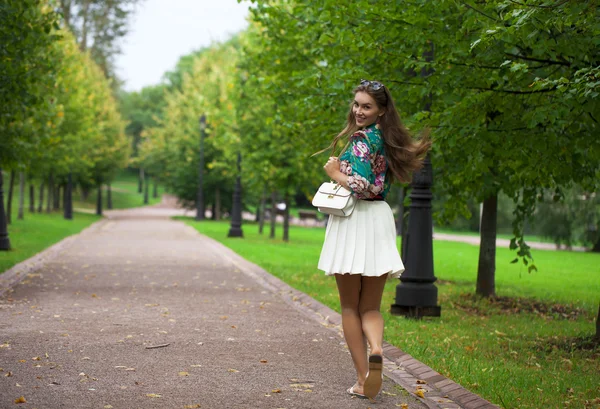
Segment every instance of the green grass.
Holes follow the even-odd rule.
[[[122,172],[117,176],[116,180],[111,183],[113,209],[125,209],[139,207],[144,205],[143,201],[144,197],[143,193],[138,193],[138,180],[136,175],[126,172]],[[78,191],[74,196],[74,208],[87,209],[96,209],[97,189],[94,189],[89,195],[85,202]],[[159,184],[157,198],[153,198],[153,184],[149,186],[149,205],[160,203],[162,194],[164,193],[164,189]],[[105,187],[103,191],[103,209],[107,211],[107,193]]]
[[[0,274],[13,266],[31,257],[54,244],[58,242],[64,238],[79,232],[93,223],[101,219],[99,216],[82,213],[75,213],[73,220],[65,220],[61,213],[39,213],[31,214],[26,212],[24,220],[17,220],[14,216],[12,224],[8,226],[9,238],[11,245],[11,250],[0,252]]]
[[[514,257],[508,249],[498,249],[496,279],[496,289],[499,296],[506,297],[494,302],[476,299],[474,294],[478,248],[464,243],[434,241],[435,274],[438,278],[439,303],[442,307],[442,317],[438,319],[411,320],[389,315],[389,306],[394,303],[396,281],[390,281],[386,287],[382,307],[386,323],[385,339],[448,377],[504,408],[527,409],[552,408],[596,408],[598,403],[592,403],[600,394],[598,378],[600,351],[597,347],[580,348],[595,330],[594,323],[600,291],[600,254],[535,250],[534,255],[539,272],[528,274],[522,265],[508,263]],[[338,298],[334,280],[315,269],[325,231],[321,228],[290,227],[291,243],[258,235],[256,225],[244,224],[244,239],[230,239],[226,237],[229,226],[226,222],[197,222],[186,218],[188,223],[203,233],[223,243],[241,255],[308,295],[339,311]]]
[[[0,274],[16,264],[29,258],[66,237],[77,233],[94,222],[101,219],[96,215],[86,214],[86,210],[92,213],[95,211],[97,194],[96,188],[91,193],[84,202],[79,191],[74,191],[73,204],[74,209],[82,209],[82,212],[75,212],[73,220],[69,221],[62,218],[62,211],[54,211],[50,214],[46,213],[46,205],[44,204],[43,213],[29,213],[29,187],[26,186],[24,220],[17,220],[17,215],[19,198],[18,184],[13,195],[12,208],[12,223],[8,228],[12,250],[7,252],[0,252]],[[113,209],[123,209],[143,206],[143,194],[138,193],[138,187],[137,176],[123,171],[112,184],[112,193]],[[152,187],[149,191],[149,205],[160,202],[163,190],[159,185],[158,198],[152,198]],[[4,182],[5,199],[7,200],[7,185],[8,175],[4,174]],[[107,210],[106,203],[106,192],[103,192],[103,210]],[[36,202],[39,197],[39,191],[36,187]],[[44,196],[47,197],[47,190]]]

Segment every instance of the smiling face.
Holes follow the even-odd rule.
[[[362,128],[366,127],[376,122],[379,116],[383,115],[383,110],[378,107],[375,101],[367,92],[360,91],[355,94],[352,110],[356,121],[356,125]]]

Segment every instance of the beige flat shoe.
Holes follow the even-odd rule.
[[[364,395],[356,392],[354,392],[354,386],[353,386],[349,388],[348,388],[346,392],[351,395],[363,399],[367,399],[367,396]]]
[[[369,371],[366,378],[363,390],[364,391],[364,395],[370,399],[374,399],[378,395],[380,391],[382,386],[383,376],[383,360],[382,355],[374,354],[369,357]]]

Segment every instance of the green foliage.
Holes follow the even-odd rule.
[[[52,100],[47,97],[53,87],[55,79],[54,71],[56,67],[52,45],[57,40],[56,27],[57,16],[44,0],[6,0],[0,8],[0,86],[0,167],[10,168],[27,159],[29,154],[44,138],[48,123],[54,112]]]
[[[536,202],[545,189],[560,189],[573,183],[579,183],[592,192],[599,187],[600,141],[597,137],[599,109],[597,87],[599,15],[597,2],[488,1],[475,4],[440,0],[403,2],[365,1],[345,3],[326,1],[320,3],[259,1],[252,10],[258,51],[247,54],[248,65],[264,71],[263,92],[277,102],[277,108],[289,130],[304,128],[303,139],[311,141],[304,148],[305,155],[317,146],[323,147],[343,122],[345,94],[363,77],[379,79],[389,87],[406,122],[415,130],[425,121],[433,128],[434,144],[433,160],[437,189],[452,197],[443,207],[441,219],[450,219],[465,213],[468,200],[480,201],[502,191],[515,201],[514,232],[519,256],[530,257],[526,244],[521,240],[526,218],[534,212]]]
[[[385,339],[441,373],[487,399],[506,408],[525,409],[562,406],[582,407],[597,397],[596,372],[598,347],[587,350],[577,348],[593,333],[600,279],[597,267],[600,255],[587,253],[544,251],[536,252],[536,261],[543,273],[527,274],[521,265],[501,262],[513,257],[508,249],[498,251],[498,294],[504,297],[496,300],[480,300],[471,296],[477,264],[478,247],[462,243],[434,241],[434,259],[442,315],[440,319],[417,321],[389,315],[389,307],[394,301],[396,280],[389,281],[384,292],[382,310],[386,322]],[[292,227],[293,242],[274,241],[258,234],[251,224],[244,227],[245,240],[226,238],[227,223],[199,222],[185,220],[200,232],[219,241],[290,285],[339,312],[339,300],[334,279],[315,269],[324,235],[324,229]],[[548,372],[557,376],[545,376]]]

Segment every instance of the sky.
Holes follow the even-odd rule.
[[[249,2],[238,3],[237,0],[141,0],[130,22],[129,32],[122,41],[122,54],[116,57],[117,76],[124,81],[124,89],[128,91],[138,91],[146,86],[159,84],[165,71],[173,70],[180,57],[214,42],[227,40],[230,36],[246,28],[247,22]]]

